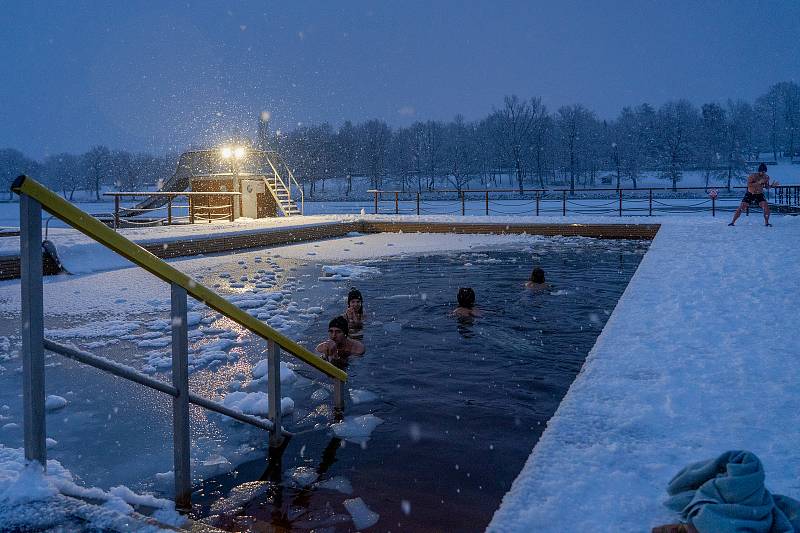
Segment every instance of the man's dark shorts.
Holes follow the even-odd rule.
[[[742,202],[751,205],[757,205],[761,203],[766,201],[765,197],[763,193],[759,193],[755,194],[748,191],[743,197]]]

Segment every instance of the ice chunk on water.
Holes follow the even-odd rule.
[[[326,281],[347,280],[363,279],[381,275],[381,271],[377,268],[360,265],[344,264],[346,265],[324,265],[322,268],[322,276],[317,279]]]
[[[48,411],[53,411],[58,410],[64,408],[67,404],[67,400],[61,396],[53,395],[47,395],[45,403],[45,409]]]
[[[364,443],[369,440],[370,435],[375,428],[383,422],[382,419],[371,414],[354,417],[347,417],[341,422],[332,424],[331,427],[337,437],[342,438],[348,441],[358,443]]]
[[[307,467],[298,467],[291,473],[291,477],[293,481],[302,487],[306,487],[313,483],[317,479],[318,475],[314,468]]]
[[[350,389],[350,397],[353,404],[357,404],[370,402],[378,399],[380,397],[378,395],[366,390]]]
[[[353,489],[351,483],[346,477],[337,476],[317,483],[316,482],[315,487],[340,492],[346,494],[352,494]]]
[[[368,528],[377,523],[379,519],[379,515],[368,508],[360,497],[352,499],[344,500],[343,504],[352,518],[356,529],[360,530]]]

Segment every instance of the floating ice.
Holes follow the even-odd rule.
[[[370,510],[360,497],[352,499],[344,500],[343,504],[352,518],[356,529],[360,530],[370,527],[378,522],[380,515]]]
[[[308,467],[297,467],[290,475],[292,479],[295,483],[301,487],[306,487],[313,483],[319,477],[315,469]]]
[[[45,409],[50,412],[58,410],[64,408],[67,404],[67,400],[61,396],[53,395],[47,395],[45,402]]]
[[[371,414],[354,417],[347,417],[341,422],[332,424],[331,428],[336,436],[355,443],[364,443],[368,441],[373,430],[384,421],[382,419]]]
[[[347,478],[341,476],[337,476],[317,483],[314,486],[318,488],[340,492],[346,494],[352,494],[353,490],[352,485]]]
[[[350,397],[353,404],[357,404],[370,402],[378,399],[380,397],[378,395],[366,390],[350,389]]]
[[[256,415],[266,417],[268,413],[269,404],[267,394],[263,392],[254,392],[250,393],[238,391],[227,394],[223,401],[223,405],[245,414]],[[294,409],[294,401],[288,397],[281,398],[281,415],[290,414]]]
[[[324,265],[322,268],[322,276],[317,279],[323,281],[354,280],[357,279],[364,279],[381,275],[381,271],[377,268],[358,265]]]

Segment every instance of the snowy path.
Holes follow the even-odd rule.
[[[774,492],[800,498],[800,413],[797,390],[800,379],[796,309],[800,300],[800,219],[788,217],[778,219],[774,228],[764,228],[760,217],[748,217],[733,229],[721,223],[664,223],[579,374],[490,525],[489,531],[649,531],[653,525],[678,520],[661,505],[668,480],[688,463],[713,457],[729,449],[748,449],[759,455],[765,465],[767,487]]]

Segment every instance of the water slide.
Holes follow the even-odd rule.
[[[185,152],[180,156],[175,173],[161,185],[159,192],[181,192],[189,189],[191,176],[209,174],[219,165],[217,150],[198,150]],[[151,196],[136,205],[134,209],[155,209],[165,205],[168,201],[167,196]],[[133,217],[141,211],[132,211]]]

